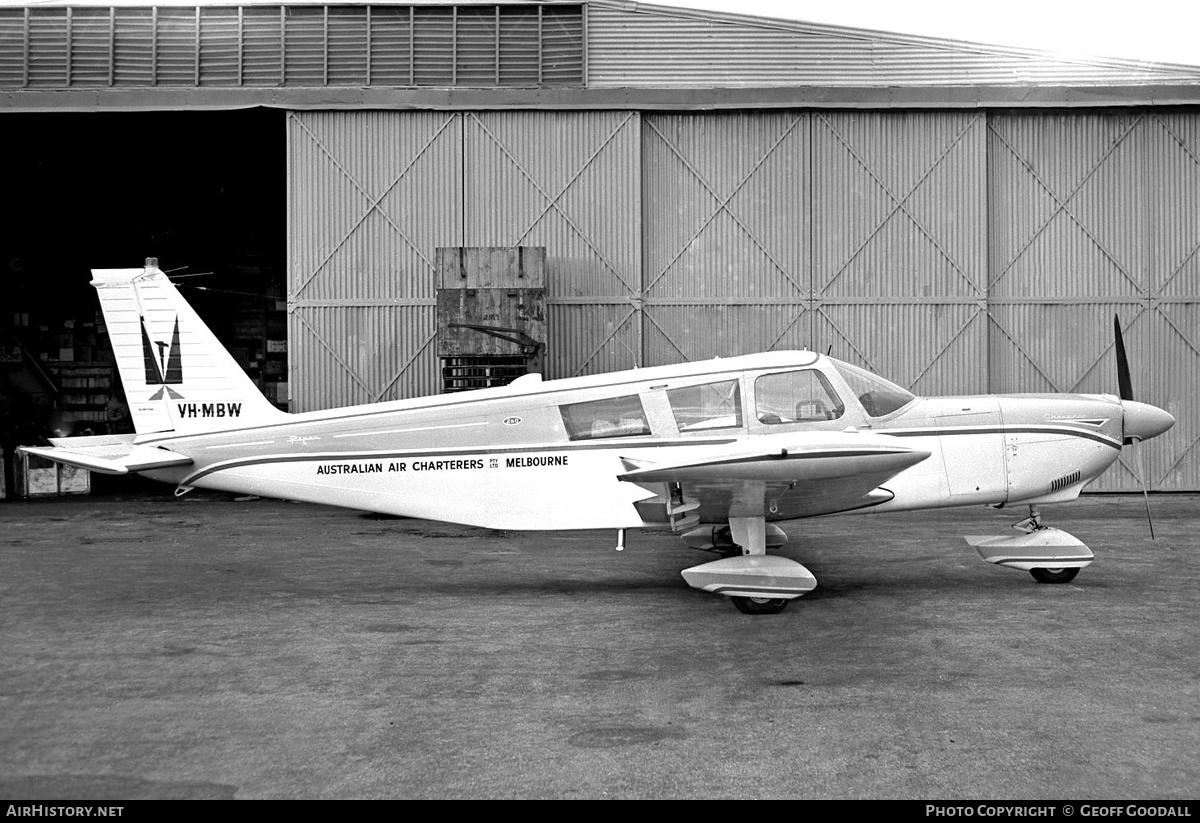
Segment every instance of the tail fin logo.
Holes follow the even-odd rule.
[[[142,341],[145,371],[145,381],[148,386],[162,386],[158,391],[148,399],[155,400],[163,399],[164,393],[172,399],[183,399],[182,395],[171,389],[170,385],[182,384],[183,376],[180,349],[180,337],[178,316],[176,317],[172,337],[170,344],[151,340],[144,317],[141,320]]]

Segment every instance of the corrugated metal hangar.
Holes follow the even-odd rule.
[[[438,248],[542,246],[546,251],[546,373],[554,377],[783,348],[826,350],[924,394],[1117,390],[1112,316],[1121,316],[1139,398],[1167,408],[1179,422],[1143,450],[1152,490],[1200,490],[1200,67],[1095,59],[606,0],[580,3],[111,5],[0,7],[0,95],[11,220],[5,236],[0,380],[9,443],[56,421],[105,428],[111,370],[86,270],[139,265],[146,255],[198,286],[188,294],[271,398],[295,411],[439,392],[436,301]],[[1093,489],[1133,490],[1136,476],[1122,461]]]

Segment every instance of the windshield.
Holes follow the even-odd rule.
[[[864,370],[833,358],[829,358],[861,403],[868,417],[881,417],[892,413],[916,399],[915,395],[888,381]]]

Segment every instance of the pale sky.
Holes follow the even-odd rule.
[[[1070,54],[1200,65],[1200,0],[653,0],[654,4],[787,19],[1021,47]]]

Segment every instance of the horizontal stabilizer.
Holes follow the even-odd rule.
[[[156,469],[192,465],[192,458],[161,448],[134,444],[131,436],[98,436],[94,437],[60,438],[52,441],[55,445],[48,447],[21,446],[18,451],[104,474],[120,475]]]

